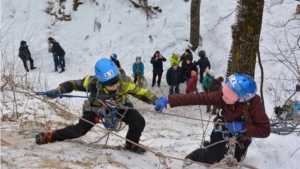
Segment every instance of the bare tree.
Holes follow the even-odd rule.
[[[234,73],[244,73],[254,77],[254,72],[255,68],[256,58],[258,51],[261,27],[262,23],[263,10],[264,6],[264,0],[238,0],[237,3],[236,18],[235,23],[232,27],[232,39],[233,39],[231,47],[227,70],[226,75],[227,76]]]
[[[191,44],[190,48],[194,51],[198,48],[200,35],[200,8],[201,0],[192,0],[191,3],[191,11],[190,9],[191,15],[190,32],[190,44]]]

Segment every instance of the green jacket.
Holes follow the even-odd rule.
[[[73,90],[77,91],[81,91],[88,92],[90,97],[95,97],[100,98],[105,100],[107,99],[111,99],[116,101],[117,102],[124,102],[127,98],[127,94],[129,94],[147,103],[151,104],[155,104],[155,101],[159,98],[154,94],[146,89],[137,87],[133,82],[130,77],[126,75],[124,70],[120,68],[119,71],[119,85],[117,90],[115,91],[108,91],[101,83],[97,83],[98,79],[94,76],[89,76],[79,80],[71,80],[64,82],[61,84],[59,86],[62,93],[69,93],[73,91]],[[98,100],[96,99],[89,98],[88,100],[92,106],[99,106],[100,104]]]
[[[171,68],[174,62],[179,66],[179,63],[182,61],[178,59],[178,53],[176,58],[176,54],[174,54],[170,59],[170,66]]]

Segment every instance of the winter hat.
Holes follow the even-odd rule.
[[[197,76],[197,72],[193,70],[191,72],[191,76],[194,76],[192,77]]]
[[[23,40],[20,42],[21,47],[22,46],[24,46],[27,42]]]
[[[157,54],[157,53],[160,54],[160,52],[158,50],[154,53]]]
[[[190,54],[191,53],[190,49],[187,49],[184,51]]]
[[[177,66],[177,64],[178,63],[174,62],[173,61],[172,66]]]
[[[206,54],[204,50],[201,50],[199,53],[199,57],[201,57],[201,58],[206,56]]]
[[[141,56],[137,56],[136,59],[136,60],[140,59],[141,61]]]
[[[219,76],[216,80],[220,83],[222,83],[224,80],[225,79],[221,76]]]
[[[231,89],[227,83],[226,83],[222,89],[223,95],[224,95],[230,100],[235,101],[239,100],[239,98],[237,94]]]
[[[179,54],[175,53],[173,53],[172,57],[173,59],[178,60]]]
[[[207,74],[212,77],[214,77],[214,71],[212,69],[208,69],[210,70],[207,70]]]

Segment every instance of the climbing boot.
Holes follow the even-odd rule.
[[[53,141],[52,137],[54,132],[50,132],[46,133],[47,132],[43,133],[45,132],[41,133],[40,133],[36,135],[35,139],[35,143],[40,144],[38,145],[45,144],[50,142],[54,142]]]
[[[125,150],[126,149],[135,153],[139,154],[143,154],[147,151],[146,150],[140,147],[130,144],[126,144],[125,146]]]

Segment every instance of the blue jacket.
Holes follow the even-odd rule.
[[[139,64],[138,65],[135,61],[132,66],[133,75],[135,76],[139,75],[137,74],[140,73],[140,76],[144,76],[144,64],[142,62]]]

